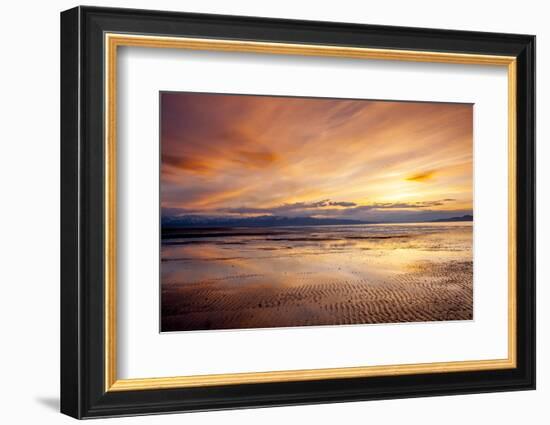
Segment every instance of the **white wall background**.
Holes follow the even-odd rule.
[[[59,38],[59,12],[78,4],[70,1],[57,0],[46,2],[13,1],[2,5],[0,87],[0,186],[3,202],[0,211],[0,283],[5,291],[0,298],[0,415],[2,423],[70,423],[71,419],[58,414],[59,348]],[[345,422],[446,424],[491,423],[507,424],[524,423],[546,423],[550,416],[546,403],[550,398],[550,312],[545,308],[550,299],[550,292],[546,284],[550,278],[549,249],[544,241],[550,237],[550,222],[542,218],[550,216],[550,199],[546,185],[550,180],[550,169],[543,161],[550,158],[550,126],[544,118],[549,115],[550,33],[546,3],[534,0],[512,1],[475,1],[447,2],[422,0],[385,2],[280,0],[266,2],[250,0],[157,0],[99,1],[95,5],[130,7],[319,20],[487,31],[529,33],[537,35],[538,117],[538,240],[538,391],[307,406],[115,419],[108,422],[132,424],[157,423],[226,424],[278,423],[303,421],[321,423]]]

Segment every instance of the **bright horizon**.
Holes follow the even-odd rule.
[[[328,218],[383,222],[427,221],[472,214],[473,105],[464,104],[234,95],[171,92],[161,94],[161,204],[163,218],[190,215],[232,218],[266,216]]]

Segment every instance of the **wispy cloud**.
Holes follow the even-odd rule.
[[[472,105],[432,103],[398,102],[179,93],[163,93],[161,99],[161,200],[163,209],[178,209],[199,214],[261,214],[302,215],[325,214],[359,216],[378,214],[408,214],[412,211],[470,211],[472,206]]]
[[[436,173],[433,169],[428,171],[424,171],[419,173],[416,173],[407,177],[406,180],[410,181],[423,182],[428,181],[434,178]]]

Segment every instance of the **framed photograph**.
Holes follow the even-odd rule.
[[[61,191],[62,195],[61,360],[61,412],[79,418],[535,389],[535,260],[534,105],[535,36],[119,9],[79,7],[61,13]]]

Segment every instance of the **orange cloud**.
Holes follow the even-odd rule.
[[[275,153],[267,151],[262,152],[260,151],[248,151],[240,150],[239,152],[238,150],[237,161],[246,166],[252,168],[259,168],[268,166],[274,163],[280,159],[280,156]]]
[[[423,182],[433,179],[435,175],[435,171],[429,170],[431,171],[426,171],[414,174],[407,177],[406,180],[410,181]]]
[[[202,161],[196,158],[185,156],[177,156],[165,154],[162,157],[163,165],[174,167],[182,170],[199,173],[208,173],[211,169],[207,162]]]
[[[435,211],[472,210],[473,140],[473,107],[469,104],[386,101],[212,94],[171,92],[161,94],[161,200],[163,208],[177,208],[215,215],[224,211],[261,210],[292,204],[310,205],[325,199],[360,206],[389,204],[409,205],[409,209],[426,209],[425,204]],[[322,207],[332,214],[345,207],[341,205],[327,205]],[[370,208],[355,208],[353,214],[366,214]],[[433,203],[438,200],[452,199],[441,204]]]

